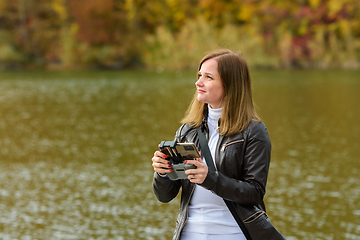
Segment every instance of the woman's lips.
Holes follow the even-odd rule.
[[[205,93],[205,91],[201,89],[197,89],[197,92],[200,93]]]

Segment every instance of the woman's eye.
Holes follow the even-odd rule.
[[[212,80],[213,80],[213,77],[209,75],[205,75],[205,78]],[[203,75],[199,73],[197,76],[198,79],[200,79]]]

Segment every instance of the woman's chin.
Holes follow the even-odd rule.
[[[199,95],[197,99],[199,102],[206,103],[208,102],[203,98],[200,96],[199,98]]]

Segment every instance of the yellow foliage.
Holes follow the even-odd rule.
[[[302,19],[300,22],[300,26],[298,28],[298,34],[301,35],[305,35],[308,31],[309,24],[309,20],[307,19]]]
[[[78,24],[74,23],[72,25],[71,23],[70,32],[71,36],[76,36],[74,35],[78,32],[79,28]]]
[[[133,22],[134,18],[135,18],[136,10],[134,4],[134,0],[125,0],[125,8],[127,12],[127,15],[128,21]]]
[[[65,1],[66,0],[52,0],[52,7],[54,10],[59,16],[62,21],[64,21],[67,17],[67,11],[64,5]]]
[[[242,5],[238,13],[237,18],[241,21],[247,22],[250,21],[253,16],[253,14],[255,11],[255,10],[252,5],[248,5],[246,4]]]
[[[333,16],[343,8],[344,4],[347,1],[345,0],[341,0],[343,1],[337,0],[329,0],[328,4],[329,14],[331,16]]]
[[[0,13],[2,13],[5,6],[5,0],[0,0]]]
[[[309,3],[312,9],[316,9],[320,6],[321,0],[309,0]]]

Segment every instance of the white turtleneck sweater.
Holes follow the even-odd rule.
[[[231,234],[242,233],[242,232],[224,202],[223,199],[210,191],[196,184],[192,198],[191,198],[188,210],[188,219],[184,228],[183,231],[190,232],[208,234]],[[215,160],[215,153],[216,147],[219,137],[219,133],[216,131],[218,127],[218,121],[221,116],[222,109],[213,109],[208,106],[208,113],[209,141],[208,143],[213,160]],[[205,159],[202,161],[206,163]]]

